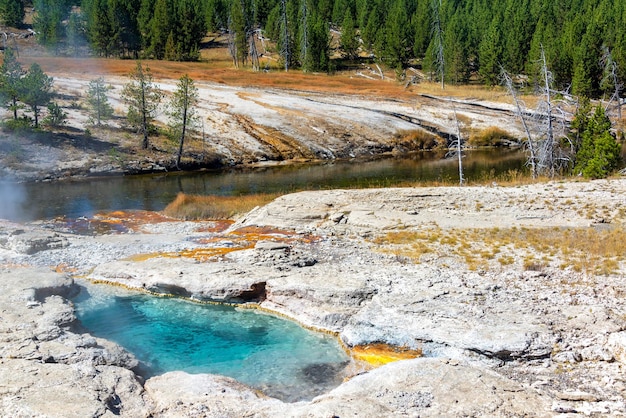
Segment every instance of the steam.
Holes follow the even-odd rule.
[[[0,179],[0,219],[5,219],[15,221],[23,218],[23,205],[26,199],[26,194],[22,185],[18,183],[13,183]]]

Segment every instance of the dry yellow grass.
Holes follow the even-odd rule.
[[[469,137],[468,143],[472,146],[500,146],[504,145],[508,142],[515,139],[513,136],[501,128],[493,126],[478,131],[472,132]]]
[[[331,75],[323,73],[304,73],[298,70],[282,71],[274,60],[262,63],[263,68],[267,63],[271,71],[267,72],[262,71],[254,72],[248,67],[235,68],[226,48],[219,46],[201,50],[202,61],[196,62],[179,62],[148,60],[143,60],[144,65],[149,66],[155,79],[177,79],[186,74],[196,81],[207,81],[236,86],[253,86],[263,88],[279,88],[339,94],[353,94],[363,96],[393,98],[411,100],[418,94],[422,94],[463,99],[484,100],[503,102],[511,102],[503,88],[472,85],[460,86],[448,85],[443,91],[437,83],[424,82],[405,88],[403,84],[389,77],[382,80],[355,77],[355,71],[341,71]],[[126,76],[135,68],[136,62],[132,60],[97,58],[76,58],[40,55],[36,56],[21,56],[20,61],[25,68],[35,61],[49,74],[58,75],[84,77],[86,67],[91,77]]]
[[[525,270],[540,270],[551,264],[558,263],[557,268],[571,268],[576,271],[591,274],[605,275],[616,273],[621,263],[626,261],[626,230],[622,225],[604,228],[589,227],[583,228],[521,228],[461,229],[445,230],[435,227],[420,231],[407,231],[391,232],[373,241],[380,245],[385,245],[387,252],[419,262],[423,255],[431,253],[437,256],[454,256],[465,262],[470,270],[485,269],[499,265],[504,266],[512,264],[519,258]]]
[[[246,213],[254,208],[268,203],[277,197],[279,194],[257,194],[241,196],[218,196],[214,195],[204,196],[179,193],[175,200],[168,205],[164,210],[165,215],[175,218],[188,220],[205,219],[228,219],[240,214]]]
[[[427,150],[444,147],[446,146],[446,140],[423,129],[417,130],[406,130],[398,131],[395,136],[396,145],[406,146],[412,149],[422,149]]]

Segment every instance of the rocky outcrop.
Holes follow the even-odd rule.
[[[87,415],[168,416],[539,416],[567,413],[626,415],[626,383],[624,379],[626,312],[623,305],[623,267],[601,276],[570,269],[557,254],[550,263],[524,265],[525,252],[511,245],[504,249],[513,261],[490,259],[478,268],[469,268],[472,255],[484,250],[480,241],[492,227],[505,228],[571,227],[622,228],[626,180],[608,182],[547,184],[508,188],[430,188],[308,192],[285,196],[248,214],[227,231],[213,232],[201,223],[165,223],[118,235],[80,237],[58,232],[64,246],[51,246],[29,255],[2,243],[0,311],[0,410],[3,415],[61,415],[40,409],[62,391]],[[17,267],[23,264],[72,267],[91,279],[151,292],[172,294],[202,301],[248,302],[294,319],[303,324],[337,333],[347,347],[380,343],[422,351],[425,358],[395,363],[359,374],[332,391],[309,402],[287,403],[272,399],[227,378],[170,373],[148,379],[144,384],[132,372],[136,359],[115,345],[80,332],[67,299],[76,288],[70,277],[42,269]],[[405,257],[383,242],[388,232],[433,235],[432,248],[415,258]],[[477,234],[465,258],[446,250],[452,231]],[[38,228],[0,224],[0,237],[13,236],[17,228],[37,232]],[[577,202],[595,204],[582,214]],[[601,215],[605,222],[597,226],[591,214]]]
[[[10,232],[0,235],[0,247],[10,251],[14,251],[21,254],[31,255],[41,251],[52,249],[62,248],[67,245],[67,241],[57,233],[51,232],[47,232],[40,230],[33,231],[33,230],[16,229]]]
[[[71,332],[75,319],[73,308],[66,298],[77,290],[73,280],[67,276],[43,269],[15,268],[2,270],[0,303],[0,415],[18,417],[34,416],[57,417],[72,417],[101,416],[111,414],[133,417],[147,415],[149,408],[143,398],[143,389],[139,380],[131,370],[137,363],[133,356],[113,343],[84,334]]]
[[[329,393],[318,397],[309,403],[284,404],[264,397],[242,386],[232,379],[213,376],[195,376],[180,372],[170,373],[150,379],[146,384],[146,390],[157,402],[158,416],[171,417],[192,413],[207,417],[242,416],[267,417],[283,416],[288,417],[345,417],[349,416],[370,417],[395,416],[425,417],[446,416],[452,417],[471,416],[513,416],[546,417],[551,416],[549,399],[494,373],[452,361],[424,358],[395,363],[355,377]]]

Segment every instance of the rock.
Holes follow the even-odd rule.
[[[613,355],[616,360],[622,363],[626,364],[626,331],[621,331],[610,334],[607,344],[607,348]]]
[[[594,402],[598,402],[599,398],[592,394],[585,392],[579,391],[574,392],[566,392],[556,393],[555,396],[559,399],[569,401],[575,401]]]
[[[190,259],[180,257],[175,259],[169,258],[152,258],[142,262],[120,261],[103,264],[95,268],[90,276],[92,279],[115,283],[131,288],[148,290],[155,293],[172,294],[181,294],[186,297],[201,301],[214,301],[233,302],[242,301],[242,296],[251,291],[257,283],[266,282],[264,278],[271,277],[274,272],[262,267],[243,269],[236,266],[224,266],[216,263],[202,264]]]
[[[287,250],[290,248],[289,244],[283,243],[281,242],[267,241],[263,240],[265,241],[259,241],[256,243],[254,248],[258,250],[267,250],[271,251],[282,250]]]
[[[200,375],[193,375],[182,372],[170,372],[147,380],[145,386],[146,392],[155,401],[154,413],[160,417],[201,416],[206,417],[232,417],[255,416],[260,417],[271,416],[263,413],[263,409],[272,405],[283,405],[280,401],[266,397],[231,378],[206,374]]]
[[[362,416],[366,417],[385,416],[550,416],[550,400],[538,394],[494,373],[461,364],[453,366],[436,359],[416,359],[389,364],[378,369],[356,376],[339,387],[309,403],[288,404],[263,396],[229,378],[207,375],[191,375],[181,372],[173,372],[149,379],[145,384],[146,391],[155,402],[157,415],[167,417],[196,414],[208,417],[236,417],[252,415],[259,417],[274,417],[278,416],[303,417]]]
[[[577,363],[582,361],[583,359],[582,355],[576,351],[564,351],[555,354],[552,356],[552,360],[558,363]]]
[[[61,295],[72,295],[75,290],[74,281],[67,276],[44,269],[18,268],[3,272],[0,287],[0,400],[0,416],[80,417],[89,416],[102,416],[108,413],[128,417],[147,416],[149,409],[143,399],[143,389],[133,372],[127,369],[137,365],[137,361],[130,354],[114,343],[89,336],[75,334],[69,330],[75,320],[72,306]]]
[[[604,347],[597,345],[592,345],[582,349],[580,353],[583,361],[604,361],[609,362],[614,360],[614,357],[610,350]]]
[[[461,364],[453,366],[439,359],[420,358],[392,363],[364,374],[355,377],[329,393],[318,397],[311,404],[295,405],[286,415],[297,417],[316,416],[422,416],[550,416],[550,401],[533,390],[525,388],[492,372]]]
[[[31,255],[41,251],[62,248],[68,245],[67,240],[55,233],[42,233],[42,231],[30,231],[18,230],[10,234],[3,245],[4,248],[14,251],[18,253]]]
[[[539,257],[538,249],[501,247],[500,252],[473,271],[469,266],[471,256],[454,253],[474,234],[471,251],[478,258],[483,236],[514,227],[578,227],[589,222],[577,213],[578,204],[560,204],[560,198],[618,207],[626,191],[626,180],[597,182],[580,198],[585,182],[490,188],[416,188],[376,190],[305,192],[283,197],[248,214],[230,230],[256,225],[316,232],[316,237],[289,236],[286,243],[267,240],[240,251],[241,238],[227,231],[213,232],[192,222],[151,225],[124,234],[88,237],[62,234],[70,245],[59,248],[33,245],[44,250],[29,254],[8,248],[9,238],[40,231],[35,227],[0,226],[0,416],[40,415],[40,398],[57,408],[54,397],[64,390],[86,415],[171,416],[515,416],[550,415],[557,411],[619,415],[626,413],[623,365],[626,361],[626,322],[623,304],[623,272],[600,277],[560,267],[559,255],[531,272],[522,264],[526,257]],[[69,298],[76,288],[71,278],[45,269],[16,268],[27,263],[42,266],[65,264],[90,278],[129,287],[209,301],[252,302],[308,326],[338,333],[347,346],[377,342],[423,351],[426,358],[389,365],[357,376],[311,402],[289,404],[270,399],[231,380],[207,375],[168,374],[149,379],[144,390],[129,370],[137,365],[135,358],[113,343],[79,333]],[[417,258],[397,252],[398,244],[386,243],[378,237],[412,238],[412,233],[422,234],[428,251]],[[210,254],[214,250],[221,255],[207,260],[186,256],[197,250]],[[323,375],[323,366],[303,371],[312,381]],[[608,210],[603,216],[617,224],[622,214]],[[36,383],[30,372],[35,373],[43,393],[38,399]],[[40,234],[53,236],[53,224]],[[547,200],[561,213],[547,207]]]
[[[0,359],[0,415],[9,417],[32,416],[56,418],[77,418],[113,415],[125,417],[135,417],[148,416],[150,408],[143,398],[143,389],[131,371],[117,367],[84,368],[80,365],[51,364],[15,359]]]

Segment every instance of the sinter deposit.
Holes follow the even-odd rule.
[[[213,222],[149,222],[126,234],[76,235],[52,221],[21,225],[0,223],[0,336],[0,416],[27,416],[76,417],[94,416],[161,417],[198,416],[216,417],[339,416],[553,416],[563,414],[624,415],[626,347],[625,268],[619,254],[604,264],[576,241],[601,236],[606,243],[624,233],[626,180],[538,184],[518,187],[412,188],[303,192],[284,196],[247,214],[224,231]],[[174,294],[198,300],[254,303],[311,327],[337,333],[348,348],[382,344],[423,352],[423,357],[390,363],[374,369],[365,368],[335,389],[308,402],[286,403],[266,396],[226,377],[173,372],[143,380],[132,372],[137,360],[115,344],[90,336],[76,324],[72,305],[68,301],[81,277],[156,293]]]

